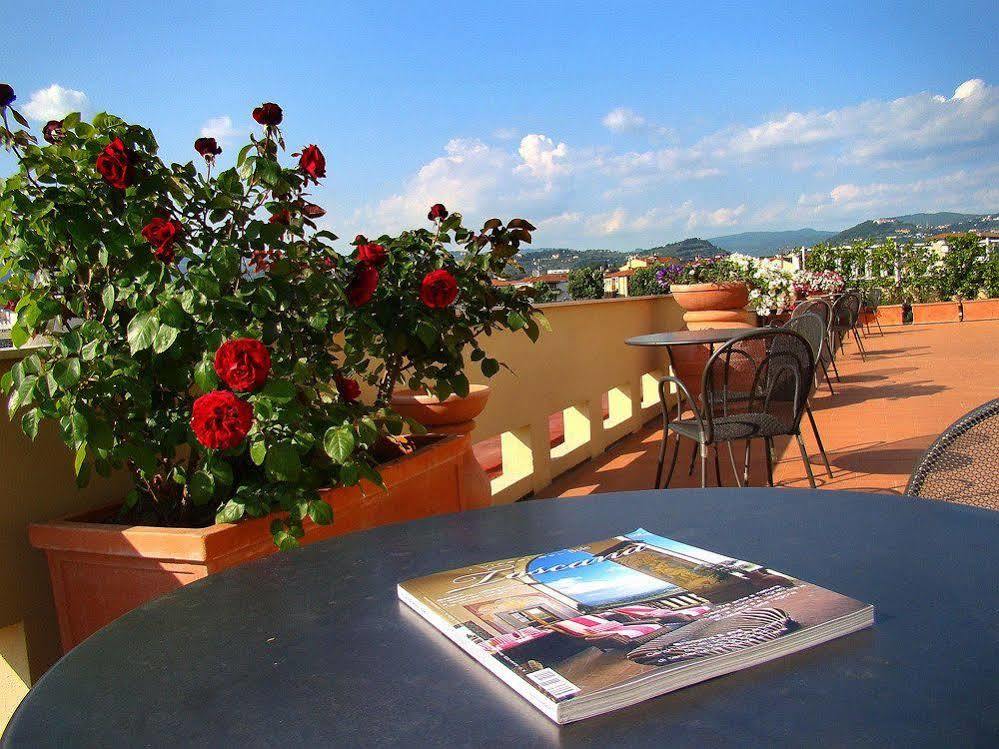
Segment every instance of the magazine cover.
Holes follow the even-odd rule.
[[[731,558],[640,530],[569,549],[475,565],[404,582],[400,586],[400,597],[537,705],[539,695],[551,703],[572,701],[649,675],[760,646],[848,617],[872,612],[871,606],[754,563]],[[803,648],[817,638],[801,637]]]

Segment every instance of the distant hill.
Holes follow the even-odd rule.
[[[650,248],[646,250],[638,250],[630,254],[645,255],[652,255],[666,257],[671,257],[683,260],[692,259],[698,257],[712,257],[730,253],[708,240],[697,238],[688,238],[681,241]]]
[[[774,254],[781,250],[797,248],[803,246],[811,246],[823,241],[837,233],[833,231],[824,231],[807,228],[797,230],[748,232],[712,238],[708,240],[719,247],[730,252],[737,252],[757,256],[766,256]]]
[[[882,240],[892,237],[903,240],[918,240],[943,232],[960,232],[974,230],[993,231],[999,229],[999,213],[987,214],[967,214],[947,212],[920,213],[865,221],[830,237],[826,241],[833,245],[844,244],[867,240]]]
[[[611,250],[601,249],[578,250],[567,248],[523,248],[518,258],[524,272],[516,274],[516,277],[535,276],[561,270],[569,270],[596,265],[612,269],[616,269],[626,261],[627,253]]]

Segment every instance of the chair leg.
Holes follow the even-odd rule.
[[[726,443],[733,471],[733,476],[738,488],[742,488],[744,484],[740,481],[739,472],[734,457],[734,453],[731,440]]]
[[[664,432],[660,444],[654,487],[655,490],[659,489],[660,482],[664,465],[666,448],[668,437],[668,431],[664,429]],[[679,439],[677,438],[677,443]]]
[[[719,449],[718,443],[715,443],[713,453],[714,451],[714,459],[715,471],[716,485],[719,489],[722,486],[720,472]]]
[[[810,406],[806,403],[805,410],[811,425],[813,433],[816,439],[819,450],[824,462],[829,478],[833,479],[833,473],[826,453]]]
[[[831,395],[835,395],[835,392],[832,386],[831,380],[829,374],[828,365],[824,359],[819,359],[822,366],[822,373],[825,380],[829,389]]]
[[[835,361],[835,357],[830,357],[830,362],[833,368],[833,371],[838,383],[842,381]]]
[[[866,352],[864,347],[860,336],[856,328],[852,328],[853,336],[858,346],[862,359],[862,360],[866,361]]]
[[[688,469],[688,476],[692,476],[694,469],[695,463],[698,453],[698,442],[692,442],[693,448],[691,454],[690,461]]]
[[[802,460],[805,466],[811,488],[813,489],[817,488],[811,467],[808,454],[801,434],[799,429],[795,434],[801,454]]]
[[[707,449],[706,444],[700,443],[700,482],[701,488],[706,488],[706,465]]]
[[[677,460],[680,440],[679,435],[677,435],[672,454],[670,465],[665,484],[663,488],[668,490]],[[657,478],[657,489],[658,487],[658,476]]]
[[[749,481],[751,461],[751,446],[752,440],[747,438],[746,443],[743,479],[745,485],[749,487]]]
[[[879,329],[879,335],[883,337],[883,329],[877,316],[875,312],[875,315],[874,320],[877,325]]]
[[[765,450],[767,471],[768,485],[773,488],[774,485],[773,472],[773,451],[772,440],[770,437],[766,437],[764,446]]]

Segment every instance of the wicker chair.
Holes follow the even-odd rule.
[[[831,365],[838,381],[839,375],[835,360],[835,348],[832,344],[831,326],[832,318],[832,306],[829,301],[819,298],[806,300],[792,310],[791,320],[809,314],[817,315],[824,323],[824,342],[817,363],[820,367],[831,394],[835,394],[832,385],[828,370]]]
[[[879,329],[879,334],[883,336],[883,330],[877,316],[879,307],[882,301],[883,295],[883,290],[878,287],[872,287],[864,294],[863,299],[862,310],[864,314],[864,324],[866,328],[866,335],[871,336],[871,326],[870,321],[873,320],[877,325]]]
[[[911,476],[905,493],[912,496],[956,502],[999,511],[999,399],[994,399],[980,406],[963,416],[942,433],[922,456]]]
[[[721,485],[718,446],[727,443],[731,454],[731,443],[735,441],[761,439],[766,443],[768,483],[773,486],[773,438],[782,435],[795,435],[813,488],[815,483],[800,430],[800,423],[814,380],[813,355],[808,341],[797,333],[779,328],[750,330],[719,347],[709,359],[702,376],[702,391],[700,408],[681,379],[670,376],[660,378],[659,391],[663,422],[663,432],[654,487],[659,488],[663,470],[668,437],[671,431],[677,434],[665,487],[668,488],[676,464],[681,436],[691,441],[700,454],[702,488],[706,485],[707,447],[714,446],[716,485]],[[677,387],[676,418],[671,420],[665,387],[670,383]],[[694,415],[682,418],[687,409]]]
[[[861,354],[862,359],[866,360],[866,352],[857,329],[862,301],[858,292],[850,291],[838,297],[833,305],[831,328],[833,339],[834,349],[841,349],[846,336],[852,334]]]

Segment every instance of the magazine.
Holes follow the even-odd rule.
[[[714,553],[640,529],[611,538],[557,551],[479,564],[402,582],[398,587],[399,598],[555,722],[566,723],[597,715],[712,678],[795,652],[872,625],[874,607],[760,565]]]

